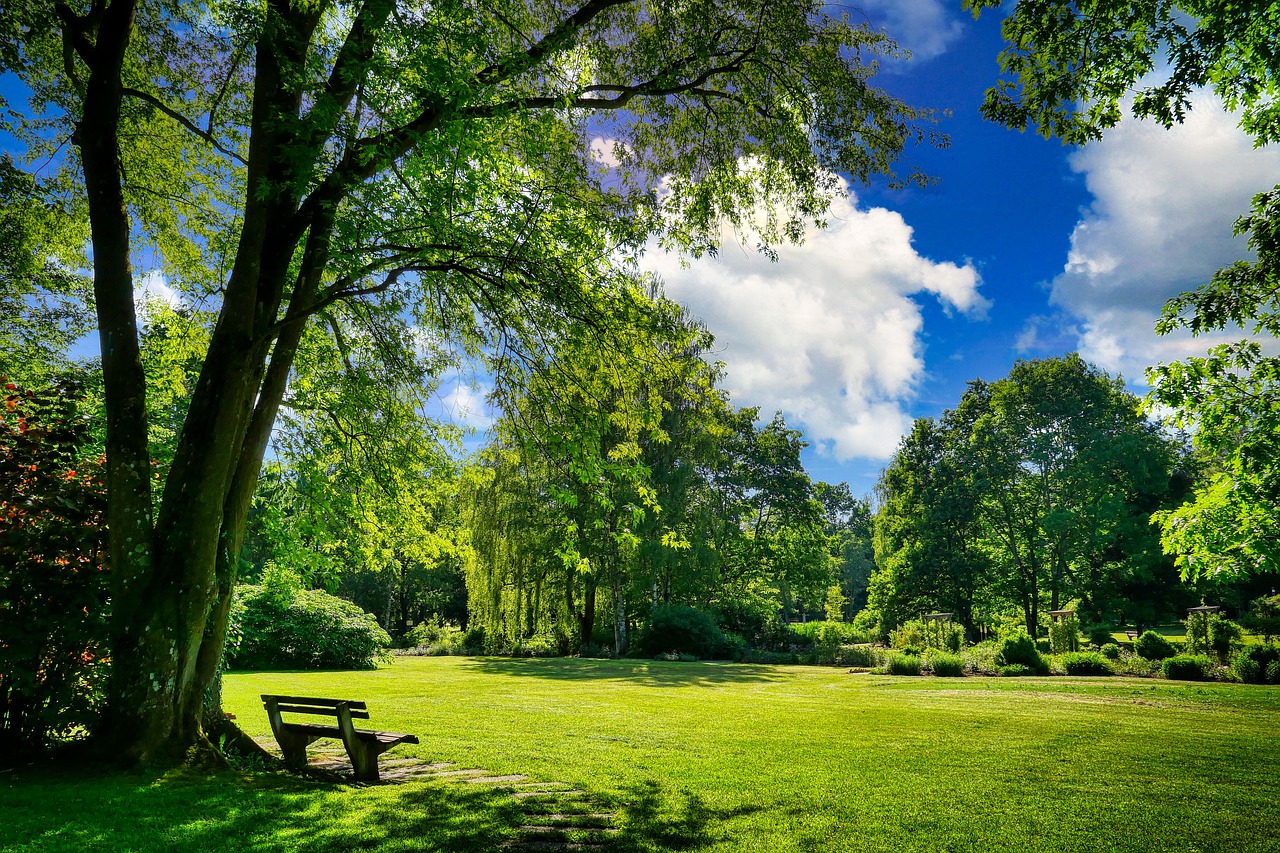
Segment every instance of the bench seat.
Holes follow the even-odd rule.
[[[306,766],[306,747],[319,738],[341,739],[351,760],[357,781],[373,782],[379,779],[377,756],[400,743],[420,743],[416,734],[354,728],[352,718],[368,719],[369,715],[364,702],[359,701],[263,694],[262,698],[273,730],[288,766],[299,769]],[[315,723],[287,722],[282,719],[282,713],[298,713],[336,717],[337,725]]]

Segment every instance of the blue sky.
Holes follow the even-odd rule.
[[[1152,327],[1164,300],[1207,279],[1216,268],[1246,253],[1230,230],[1254,193],[1271,186],[1280,172],[1280,151],[1256,151],[1210,94],[1200,96],[1185,126],[1169,131],[1146,122],[1125,121],[1102,141],[1080,149],[988,124],[978,115],[983,93],[998,78],[999,15],[976,21],[945,0],[871,0],[860,5],[874,25],[882,25],[916,56],[886,69],[879,83],[911,104],[951,111],[939,126],[951,137],[951,147],[908,152],[939,183],[926,188],[852,187],[849,200],[838,199],[828,226],[772,264],[727,241],[718,258],[682,267],[671,259],[651,255],[645,263],[665,277],[669,293],[709,323],[728,371],[725,384],[738,405],[760,405],[766,416],[778,408],[810,438],[805,464],[816,479],[848,482],[856,494],[868,492],[912,418],[936,415],[957,403],[969,379],[1003,377],[1017,359],[1053,356],[1076,350],[1142,392],[1143,367],[1205,349],[1207,341],[1156,338]]]

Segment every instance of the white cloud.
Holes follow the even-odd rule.
[[[694,260],[684,267],[676,257],[655,252],[646,256],[642,265],[664,277],[668,296],[684,304],[708,325],[718,341],[715,356],[727,364],[726,385],[738,405],[759,405],[766,416],[781,408],[791,421],[804,424],[808,438],[840,462],[855,457],[887,459],[912,421],[905,407],[923,373],[921,308],[910,298],[914,294],[932,294],[945,307],[975,318],[983,315],[989,303],[978,293],[979,277],[973,266],[934,262],[919,255],[911,244],[912,230],[898,214],[881,208],[858,210],[852,193],[835,199],[825,230],[810,228],[802,245],[780,247],[776,264],[739,244],[731,233],[725,232],[719,257]]]
[[[135,310],[139,315],[145,318],[148,313],[148,305],[155,303],[166,303],[172,308],[177,309],[185,306],[185,301],[181,295],[168,285],[162,272],[158,270],[151,270],[136,278],[133,295]]]
[[[1206,282],[1217,268],[1246,256],[1245,239],[1232,237],[1233,221],[1247,210],[1252,195],[1273,185],[1280,170],[1280,149],[1257,150],[1216,99],[1203,94],[1183,125],[1168,130],[1152,122],[1127,119],[1102,139],[1070,155],[1071,168],[1083,174],[1094,199],[1074,229],[1065,270],[1052,282],[1051,302],[1077,321],[1076,342],[1082,355],[1109,370],[1123,372],[1129,381],[1140,380],[1145,366],[1205,350],[1211,341],[1182,335],[1157,337],[1152,329],[1162,306],[1171,297]]]
[[[494,422],[494,416],[486,402],[486,390],[477,379],[467,377],[452,371],[443,381],[436,395],[442,415],[446,420],[460,427],[482,431],[492,426]]]
[[[873,26],[884,29],[900,46],[911,51],[913,59],[926,60],[941,55],[963,32],[963,24],[953,16],[950,5],[939,0],[864,0],[859,6]]]

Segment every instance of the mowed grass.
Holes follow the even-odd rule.
[[[421,745],[401,745],[386,757],[411,756],[572,785],[617,815],[617,850],[1280,851],[1280,689],[1245,685],[1192,684],[1132,679],[940,679],[855,675],[827,668],[631,661],[404,658],[376,672],[230,674],[225,683],[225,704],[251,734],[270,732],[257,695],[264,692],[365,699],[376,727],[419,734]],[[27,769],[0,777],[0,850],[488,850],[512,837],[521,816],[509,792],[442,780],[364,787],[329,785],[272,774],[173,775],[155,779],[110,774],[70,779],[66,771]]]

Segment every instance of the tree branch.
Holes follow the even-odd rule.
[[[153,95],[130,87],[123,87],[122,92],[126,95],[143,101],[151,105],[180,124],[194,135],[206,141],[211,147],[229,157],[247,166],[247,160],[236,152],[226,148],[208,131],[203,130],[191,121]]]

